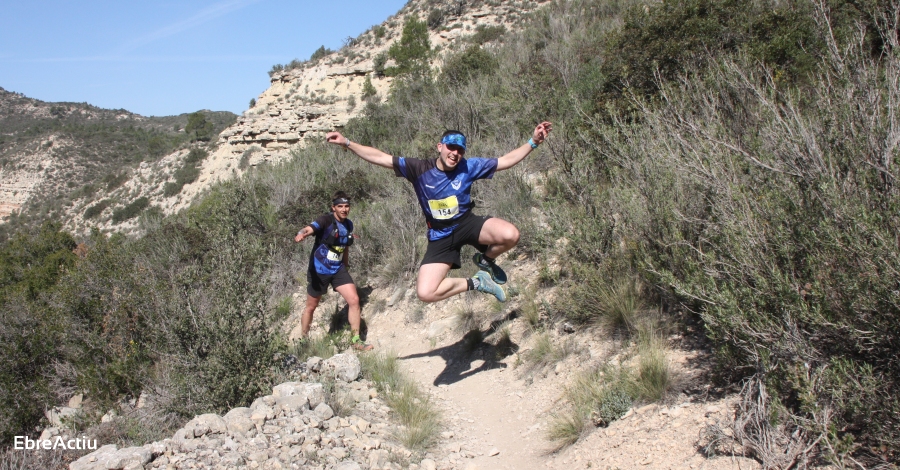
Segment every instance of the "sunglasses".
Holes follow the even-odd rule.
[[[448,150],[452,151],[456,151],[457,153],[464,154],[466,151],[465,147],[459,146],[461,145],[451,144],[444,144],[444,145]]]

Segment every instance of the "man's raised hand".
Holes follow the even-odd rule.
[[[544,121],[537,125],[534,131],[533,136],[533,141],[537,144],[541,144],[549,135],[552,130],[552,122]]]
[[[329,143],[339,145],[346,145],[347,139],[339,132],[333,131],[335,132],[330,132],[326,134],[326,142]]]

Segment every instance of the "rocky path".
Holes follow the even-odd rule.
[[[458,468],[501,469],[530,469],[545,468],[548,444],[541,436],[541,423],[537,420],[544,415],[547,402],[546,397],[537,399],[505,362],[486,361],[481,358],[470,361],[461,357],[445,359],[442,355],[454,347],[431,349],[428,342],[413,338],[399,345],[398,352],[407,370],[420,384],[422,388],[429,391],[443,413],[446,429],[441,438],[440,449],[448,453],[448,463],[457,462]]]
[[[693,383],[694,392],[681,392],[667,400],[665,405],[649,405],[636,408],[607,428],[595,428],[573,445],[558,451],[546,436],[553,414],[562,410],[564,390],[578,372],[603,360],[611,346],[597,341],[590,333],[581,332],[572,336],[581,351],[546,370],[528,370],[521,357],[533,344],[521,318],[510,323],[518,353],[497,359],[490,348],[466,349],[462,332],[453,328],[459,311],[472,306],[472,299],[464,297],[425,307],[420,319],[411,322],[409,311],[422,308],[408,291],[403,301],[370,319],[370,340],[379,350],[396,352],[405,368],[433,398],[443,414],[444,432],[427,457],[436,461],[438,469],[551,469],[568,470],[586,468],[619,469],[758,469],[757,461],[732,456],[708,458],[701,453],[699,444],[703,430],[710,424],[726,421],[731,417],[733,397],[712,398],[702,391],[703,383]],[[670,353],[670,361],[681,383],[694,381],[704,359],[697,351],[675,350]],[[527,264],[514,267],[513,274],[529,276]],[[509,305],[495,317],[514,309],[516,305]]]

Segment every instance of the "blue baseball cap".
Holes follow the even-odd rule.
[[[441,143],[445,145],[455,145],[460,146],[464,150],[466,150],[466,140],[465,136],[461,134],[456,133],[447,135],[442,138]]]

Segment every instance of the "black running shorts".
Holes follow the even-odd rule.
[[[308,295],[315,297],[320,297],[326,293],[329,285],[336,290],[336,288],[346,284],[351,284],[354,282],[345,265],[341,267],[334,275],[323,274],[317,273],[311,266],[307,273],[307,279],[308,283],[307,290]]]
[[[463,245],[470,245],[474,247],[480,252],[484,252],[489,246],[477,243],[484,223],[492,216],[478,216],[468,211],[468,215],[463,216],[451,235],[442,239],[429,242],[421,264],[443,263],[450,264],[453,269],[459,269],[461,265],[461,258],[460,251]]]

